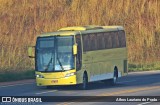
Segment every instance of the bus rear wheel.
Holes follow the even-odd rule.
[[[114,72],[114,74],[112,79],[109,80],[109,81],[111,85],[115,85],[117,81],[118,77],[118,71],[115,67]]]

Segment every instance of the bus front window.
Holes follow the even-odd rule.
[[[64,37],[60,36],[55,36],[53,37],[47,37],[43,38],[43,37],[37,39],[36,54],[36,70],[46,72],[52,72],[56,71],[69,70],[74,69],[74,57],[72,52],[73,40],[73,36],[68,36]]]

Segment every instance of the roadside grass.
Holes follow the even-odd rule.
[[[130,72],[143,71],[147,71],[156,70],[160,70],[160,62],[155,62],[157,63],[143,64],[128,64],[128,71]]]
[[[34,79],[35,77],[34,70],[26,70],[28,71],[18,72],[8,72],[10,71],[3,73],[1,73],[0,76],[0,82],[14,81],[18,80],[29,79]]]

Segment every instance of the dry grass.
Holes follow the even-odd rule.
[[[70,26],[95,24],[96,25],[121,25],[125,27],[127,35],[128,50],[129,62],[137,64],[146,64],[154,62],[158,62],[160,59],[160,11],[160,0],[99,0],[0,0],[0,68],[2,72],[9,70],[16,71],[26,70],[32,68],[34,64],[32,61],[27,58],[26,49],[27,45],[34,45],[35,41],[36,35],[41,33],[46,32],[54,31],[62,27]]]

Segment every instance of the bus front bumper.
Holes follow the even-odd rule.
[[[41,78],[36,78],[37,87],[38,86],[49,86],[56,85],[54,86],[63,85],[75,85],[76,83],[76,75],[73,75],[73,76],[61,78],[53,79],[55,78],[51,79]]]

